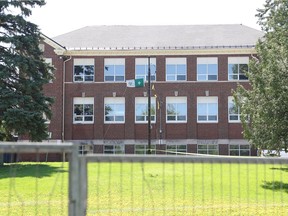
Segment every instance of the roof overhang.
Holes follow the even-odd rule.
[[[198,48],[180,48],[174,49],[176,48],[170,49],[172,48],[159,49],[155,48],[129,49],[90,49],[88,48],[68,49],[62,54],[69,56],[158,56],[165,55],[165,56],[169,55],[173,56],[178,55],[221,55],[244,54],[248,55],[252,54],[256,54],[255,46],[248,46],[246,47],[225,47],[211,48],[213,47],[205,48],[202,47]]]
[[[44,42],[54,48],[54,51],[56,55],[65,55],[66,48],[55,41],[47,36],[41,33],[41,36]]]

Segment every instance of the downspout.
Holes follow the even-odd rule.
[[[64,142],[65,132],[65,86],[66,80],[65,82],[66,72],[66,62],[67,62],[72,59],[71,55],[68,59],[64,60],[63,65],[63,76],[62,80],[63,78],[62,84],[63,82],[62,91],[62,128],[61,137],[62,142]]]

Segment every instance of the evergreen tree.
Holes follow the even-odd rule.
[[[236,103],[240,106],[241,112],[241,119],[244,130],[244,136],[253,144],[260,149],[277,150],[278,152],[284,148],[287,150],[288,138],[288,21],[288,0],[265,0],[264,9],[259,9],[257,16],[261,27],[264,34],[263,38],[259,40],[256,46],[257,56],[250,61],[249,68],[247,74],[252,88],[248,90],[239,85],[234,95]],[[249,115],[249,121],[246,120]]]
[[[31,9],[36,6],[42,6],[45,4],[44,0],[1,0],[0,3],[0,128],[8,134],[0,136],[8,138],[10,133],[14,133],[20,135],[27,134],[31,141],[40,141],[47,138],[47,127],[45,124],[44,113],[47,117],[51,117],[51,107],[52,99],[43,95],[43,85],[48,82],[52,78],[51,73],[52,68],[43,60],[39,44],[41,40],[41,35],[38,26],[26,20],[31,14]]]

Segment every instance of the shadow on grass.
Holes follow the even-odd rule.
[[[285,167],[278,168],[274,167],[269,169],[273,170],[277,170],[281,171],[288,172],[288,167],[283,168]]]
[[[288,184],[286,183],[285,183],[278,181],[273,181],[269,182],[265,181],[263,185],[261,185],[262,188],[275,191],[284,192],[288,193]]]
[[[7,164],[3,166],[0,166],[0,179],[9,178],[13,177],[14,178],[31,177],[38,178],[49,177],[53,175],[55,173],[63,173],[68,171],[63,169],[64,168],[51,166],[48,164],[36,164],[38,163],[32,164],[24,164],[18,163],[20,164]]]

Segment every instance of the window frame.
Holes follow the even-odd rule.
[[[125,82],[125,58],[105,58],[104,61],[104,82]],[[107,75],[107,72],[105,72],[109,70],[105,69],[110,67],[114,68],[112,69],[113,75],[112,74]],[[121,75],[116,74],[118,73],[117,68],[121,69]],[[106,79],[106,77],[113,77],[113,80]],[[116,80],[120,78],[121,76],[121,80]],[[122,78],[123,76],[123,80]]]
[[[81,155],[92,154],[93,152],[93,145],[85,143],[80,143],[78,150],[78,153]]]
[[[218,123],[219,119],[219,112],[218,101],[218,97],[216,96],[212,96],[210,97],[197,97],[197,123]],[[210,115],[209,112],[209,108],[211,108],[212,107],[208,105],[214,105],[216,104],[217,111],[216,116],[216,120],[209,120],[209,116],[211,117],[216,115]],[[204,104],[206,105],[205,110],[206,108],[205,115],[200,115],[202,116],[206,116],[206,120],[199,120],[199,113],[200,111],[199,106],[200,104]]]
[[[174,96],[176,97],[166,97],[166,108],[165,112],[166,114],[166,123],[187,123],[187,97],[178,97]],[[185,104],[185,120],[178,120],[180,115],[177,114],[178,110],[178,105],[180,104]],[[168,114],[168,106],[172,104],[175,105],[176,105],[175,115],[172,115]],[[171,116],[175,116],[175,120],[169,120],[168,117]]]
[[[228,57],[228,70],[227,68],[228,74],[228,81],[249,81],[247,76],[245,74],[245,72],[241,73],[240,72],[240,65],[246,65],[247,67],[248,72],[249,70],[249,57]],[[237,67],[237,73],[231,73],[231,69],[230,71],[231,65],[236,65]],[[243,79],[240,79],[240,76],[246,77],[247,78]],[[237,76],[237,79],[231,78],[229,77]]]
[[[135,58],[135,79],[138,79],[143,78],[144,80],[144,82],[148,82],[148,69],[149,67],[148,62],[148,58]],[[150,58],[150,69],[151,81],[156,81],[156,72],[157,68],[156,63],[156,58]],[[139,69],[136,68],[141,66],[144,67],[144,74],[139,75]]]
[[[104,124],[124,124],[125,122],[125,97],[105,97],[104,100]],[[109,115],[109,116],[113,116],[114,120],[112,121],[107,121],[106,118],[108,115],[106,115],[106,105],[108,105],[109,104],[113,106],[113,107],[118,105],[122,105],[124,110],[122,115]],[[124,119],[122,120],[116,121],[116,117],[121,117]]]
[[[141,155],[145,155],[147,154],[148,146],[147,144],[135,144],[134,147],[134,154]],[[156,146],[157,145],[153,144],[151,146],[152,151],[151,152],[152,155],[155,155],[156,153]],[[144,148],[138,149],[136,148],[140,146]]]
[[[114,154],[112,155],[119,154],[124,154],[125,152],[125,147],[124,145],[114,144],[104,144],[103,147],[103,154]],[[106,150],[108,149],[104,149],[107,147],[109,147],[108,146],[113,148]]]
[[[95,76],[95,63],[94,59],[90,58],[85,59],[79,58],[77,58],[73,60],[73,82],[78,83],[89,83],[94,82]],[[92,67],[93,69],[93,75],[85,75],[85,72],[87,69],[86,67]],[[76,68],[74,67],[82,67],[83,71],[81,75],[75,75],[75,72]],[[92,77],[92,79],[88,80],[84,79],[87,77]],[[79,77],[83,79],[81,80],[77,80],[74,78]],[[86,70],[84,69],[86,68]]]
[[[197,81],[202,82],[209,82],[218,81],[218,72],[219,74],[218,67],[218,58],[216,57],[198,57],[197,60]],[[209,67],[213,66],[216,65],[216,74],[209,74]],[[206,67],[206,69],[205,73],[201,74],[200,75],[199,69],[200,65],[202,65]],[[216,79],[209,79],[209,76],[216,76]],[[202,76],[206,78],[204,79],[199,79],[199,76]]]
[[[251,146],[248,144],[229,144],[229,155],[231,156],[251,156]],[[240,153],[244,151],[248,151],[249,152],[248,155],[246,154],[242,154]],[[238,154],[231,154],[231,151],[236,151],[234,152],[238,151]],[[237,148],[231,148],[231,146],[237,146]],[[247,147],[248,145],[248,148],[241,148],[241,147],[245,146]]]
[[[228,99],[228,122],[231,123],[241,123],[240,115],[241,116],[240,108],[238,105],[237,110],[237,114],[233,113],[230,113],[231,108],[230,110],[231,105],[236,108],[236,105],[234,101],[233,96],[229,96]],[[237,115],[237,120],[231,120],[231,116],[235,116],[236,117]]]
[[[134,118],[135,123],[140,124],[147,124],[148,122],[148,98],[146,97],[135,97],[135,111]],[[156,123],[156,112],[157,114],[156,107],[156,99],[155,97],[151,97],[151,123]],[[138,107],[139,105],[144,106],[146,106],[146,109],[147,115],[141,115],[146,120],[136,120],[138,119],[136,118],[141,116],[137,116],[137,112],[139,108]],[[153,110],[154,108],[154,112],[153,114]],[[143,112],[143,109],[142,110]]]
[[[94,98],[92,97],[74,97],[73,100],[73,124],[93,124],[94,122]],[[83,114],[81,115],[79,115],[75,114],[75,105],[81,105],[83,106],[82,109]],[[85,106],[85,105],[92,105],[92,115],[90,115],[84,114]],[[92,117],[92,121],[85,121],[85,117]],[[77,120],[74,120],[77,118],[82,118],[82,120],[81,121]]]
[[[186,156],[187,154],[186,155],[187,151],[187,144],[166,144],[166,154],[169,155],[182,155]],[[171,153],[174,151],[171,152],[170,150],[170,153],[168,148],[169,146],[171,149],[175,149],[175,151],[174,152],[176,153]],[[179,147],[182,147],[185,146],[185,151],[184,151]],[[174,147],[175,148],[172,148],[170,147]]]
[[[44,58],[45,64],[46,62],[49,66],[54,67],[52,58]],[[51,79],[49,79],[49,83],[53,83],[53,82],[55,78],[54,71],[49,69],[49,71],[48,71],[51,76],[53,76],[53,78]]]
[[[197,144],[197,154],[213,155],[219,155],[219,145],[217,144]],[[211,151],[215,150],[216,150],[217,154],[210,154]],[[206,146],[206,148],[199,149],[201,148],[198,147],[200,146],[204,146],[202,147]],[[199,153],[202,151],[204,151],[205,149],[207,153]],[[216,148],[211,148],[211,146],[216,146]],[[200,152],[199,151],[200,149]]]
[[[171,82],[180,82],[187,81],[187,59],[185,58],[166,58],[165,69],[165,75],[166,81]],[[168,66],[174,66],[175,68],[175,70],[173,74],[168,74]],[[185,71],[184,73],[179,72],[180,69],[178,69],[184,65]],[[185,79],[178,79],[178,76],[185,76]],[[168,79],[168,76],[174,77],[174,79]]]

